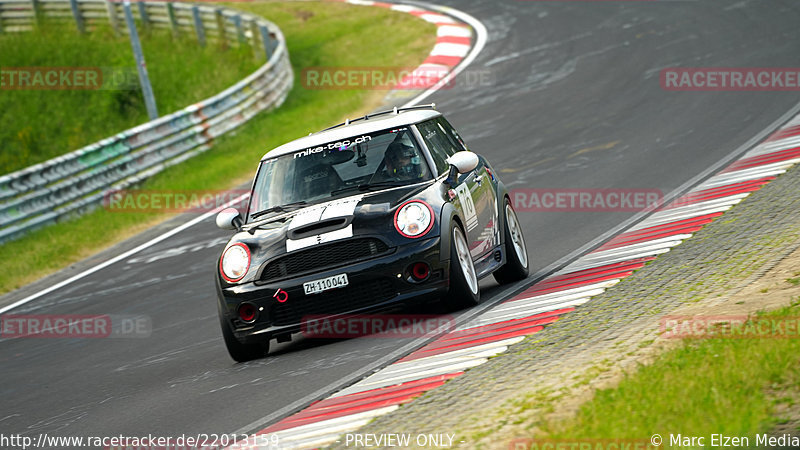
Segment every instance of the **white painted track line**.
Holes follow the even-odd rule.
[[[743,158],[748,158],[756,156],[760,156],[800,146],[800,135],[789,137],[775,141],[768,142],[760,145],[744,155]]]
[[[597,261],[583,262],[579,260],[565,267],[564,270],[571,271],[577,271],[595,268],[605,265],[628,261],[636,258],[647,256],[654,256],[669,252],[671,248],[664,248],[660,250],[655,250],[639,256],[633,256],[623,255],[603,261]]]
[[[402,374],[395,376],[384,376],[380,371],[373,375],[352,386],[353,390],[349,388],[345,390],[349,394],[385,387],[430,377],[458,372],[480,365],[489,360],[486,358],[482,358],[461,362],[444,367],[440,367],[411,374]],[[521,336],[520,341],[525,337]]]
[[[249,194],[245,194],[212,211],[203,214],[136,247],[112,258],[51,286],[4,307],[0,308],[0,314],[25,304],[42,296],[48,294],[98,271],[115,263],[125,259],[141,251],[167,239],[217,214],[217,212],[240,202],[249,196]]]

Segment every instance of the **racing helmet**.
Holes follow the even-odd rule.
[[[413,147],[398,141],[393,141],[387,148],[385,154],[385,158],[387,162],[387,170],[390,176],[397,177],[401,179],[411,179],[420,178],[423,174],[424,170],[420,156]]]

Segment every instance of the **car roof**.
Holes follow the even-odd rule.
[[[400,127],[418,123],[435,117],[442,116],[440,112],[431,109],[423,110],[400,111],[362,120],[345,125],[321,131],[295,140],[282,145],[268,152],[262,157],[262,161],[292,153],[324,144],[341,140],[354,136],[367,134],[386,129]]]

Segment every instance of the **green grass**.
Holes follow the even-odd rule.
[[[296,75],[306,66],[358,66],[381,67],[414,66],[423,60],[435,43],[435,26],[409,15],[376,8],[324,2],[293,2],[289,3],[259,3],[237,4],[237,8],[250,10],[276,23],[285,34]],[[233,135],[221,137],[213,149],[180,165],[171,168],[146,182],[141,188],[151,190],[188,189],[222,189],[232,187],[251,178],[257,166],[258,159],[268,150],[290,140],[300,137],[375,106],[387,91],[343,90],[306,90],[297,81],[284,106],[270,113],[259,115]],[[38,230],[19,239],[0,246],[0,292],[6,292],[65,267],[168,216],[155,214],[116,213],[101,209],[76,219]]]
[[[109,27],[101,26],[81,36],[72,24],[46,22],[38,32],[0,34],[0,59],[2,67],[110,68],[122,70],[133,75],[133,89],[99,90],[2,90],[0,101],[0,174],[11,172],[46,160],[90,144],[115,133],[148,121],[129,39],[125,36],[115,36]],[[218,93],[254,71],[263,61],[256,60],[250,47],[220,49],[218,45],[199,46],[193,35],[183,34],[176,39],[166,30],[148,31],[140,26],[143,51],[160,115],[165,115]],[[5,84],[11,80],[6,76]]]
[[[597,390],[593,399],[584,404],[576,417],[565,422],[543,424],[537,438],[565,440],[598,439],[647,439],[656,432],[665,438],[665,448],[669,448],[669,433],[687,436],[705,436],[705,445],[710,444],[710,433],[749,437],[751,445],[755,445],[755,436],[773,429],[782,420],[776,413],[778,404],[791,407],[800,397],[800,341],[795,339],[705,339],[684,341],[679,348],[667,352],[651,365],[643,366],[620,382],[616,388]],[[800,310],[796,305],[763,316],[768,318],[797,317]]]

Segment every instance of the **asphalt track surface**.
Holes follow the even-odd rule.
[[[659,70],[668,67],[798,67],[800,7],[794,0],[757,1],[589,1],[442,1],[481,20],[489,32],[488,44],[466,72],[483,81],[456,84],[429,97],[462,133],[471,149],[486,156],[510,188],[589,188],[659,189],[669,193],[725,157],[771,125],[800,101],[798,92],[668,92],[659,87]],[[270,357],[245,364],[234,364],[225,351],[216,316],[213,282],[216,259],[228,236],[207,220],[139,253],[11,311],[16,314],[144,314],[153,320],[152,336],[136,339],[7,339],[0,341],[0,433],[61,436],[174,436],[238,431],[366,368],[411,342],[406,339],[359,339],[281,344]],[[552,264],[631,217],[632,212],[521,212],[534,273]],[[483,293],[488,302],[498,300],[503,290],[486,281]],[[27,288],[28,293],[47,285],[43,282]]]

